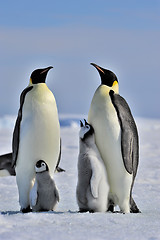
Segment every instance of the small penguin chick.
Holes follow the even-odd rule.
[[[77,201],[79,208],[79,212],[104,212],[107,210],[108,198],[109,187],[108,186],[106,170],[102,159],[100,155],[97,147],[95,143],[94,132],[93,127],[85,120],[85,125],[80,121],[81,128],[79,134],[80,139],[79,143],[79,147],[78,166],[78,180],[76,192]]]
[[[43,211],[47,211],[54,210],[56,206],[57,202],[59,202],[59,196],[58,191],[54,182],[49,173],[49,169],[47,164],[43,160],[39,160],[36,164],[35,166],[35,170],[36,174],[35,181],[33,188],[31,189],[30,196],[30,204],[32,208],[32,211],[36,212]]]

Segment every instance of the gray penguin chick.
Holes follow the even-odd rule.
[[[107,179],[107,175],[106,170],[104,164],[97,147],[95,143],[94,131],[93,127],[85,121],[85,126],[80,120],[81,128],[79,134],[79,145],[78,168],[78,180],[76,192],[77,201],[79,208],[79,212],[106,212],[108,203],[108,197],[109,187]]]
[[[59,196],[58,191],[54,182],[49,173],[49,169],[47,164],[42,160],[40,160],[36,163],[35,167],[35,171],[36,173],[35,182],[33,188],[31,189],[30,196],[30,204],[32,208],[32,211],[36,212],[43,211],[47,211],[54,210],[57,203],[58,201],[59,203]]]

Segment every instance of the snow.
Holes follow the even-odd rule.
[[[102,213],[78,213],[78,207],[76,201],[77,167],[79,138],[78,140],[79,125],[79,116],[63,116],[61,119],[62,157],[60,166],[67,171],[55,174],[54,179],[58,188],[60,197],[60,201],[55,212],[35,213],[31,213],[23,214],[19,211],[18,194],[16,183],[16,178],[12,176],[2,177],[0,179],[0,240],[33,239],[47,239],[70,240],[75,239],[80,240],[87,239],[98,240],[104,239],[115,240],[140,240],[155,240],[160,239],[160,150],[159,146],[160,142],[160,120],[148,119],[136,119],[140,138],[140,162],[138,172],[133,190],[133,196],[142,213],[138,214]],[[10,116],[6,116],[0,119],[0,155],[11,151],[11,141],[15,117]]]

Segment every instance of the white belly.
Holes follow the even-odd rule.
[[[130,191],[132,180],[132,175],[128,173],[125,169],[122,157],[121,148],[121,130],[116,111],[110,99],[109,94],[104,94],[104,88],[102,92],[97,91],[94,96],[91,105],[88,117],[89,122],[93,127],[95,131],[95,136],[96,144],[100,152],[102,158],[106,167],[108,178],[108,182],[110,186],[110,195],[114,200],[114,202],[118,204],[119,200],[125,195],[129,198]]]
[[[20,140],[18,156],[17,161],[17,165],[16,169],[21,168],[25,169],[32,175],[34,171],[34,167],[36,162],[41,159],[45,161],[48,165],[52,175],[56,166],[59,154],[60,146],[60,129],[57,111],[56,103],[53,95],[47,87],[47,86],[42,84],[38,84],[37,86],[26,95],[25,101],[23,106],[21,126],[20,127]]]

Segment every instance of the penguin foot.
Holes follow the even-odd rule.
[[[114,210],[114,205],[110,205],[107,210],[107,212],[112,212],[113,214]]]
[[[80,208],[78,212],[81,213],[86,213],[87,212],[92,213],[96,212],[93,210],[81,209]]]
[[[81,213],[85,213],[89,211],[90,210],[80,208],[78,212]]]
[[[121,211],[115,211],[112,213],[119,214],[127,214],[125,212]]]
[[[24,213],[32,212],[32,208],[31,210],[30,206],[26,207],[28,208],[23,208],[22,207],[21,212]]]
[[[94,213],[94,210],[89,210],[89,213]]]
[[[112,212],[113,214],[114,210],[114,203],[112,199],[108,199],[108,207],[107,212]]]

